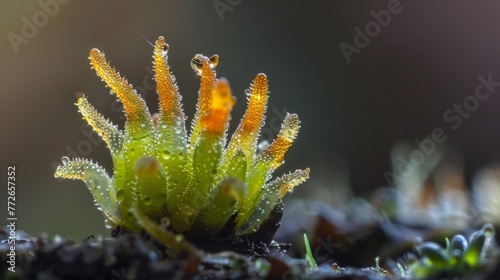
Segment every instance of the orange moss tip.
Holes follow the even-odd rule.
[[[268,80],[267,76],[263,73],[258,73],[260,74],[257,74],[254,80],[252,87],[252,94],[260,95],[262,94],[266,94],[267,96],[268,88]]]
[[[268,79],[266,75],[262,73],[258,73],[260,74],[257,74],[251,85],[250,90],[251,93],[250,97],[250,101],[252,101],[257,104],[255,105],[260,105],[267,102],[268,92]],[[253,105],[249,104],[249,107]]]
[[[309,178],[310,172],[310,168],[307,168],[303,170],[297,170],[293,173],[287,174],[282,177],[282,182],[287,182],[280,185],[278,191],[280,199],[281,198],[283,198],[287,193],[292,191],[295,186],[297,186],[302,183]]]
[[[156,42],[156,49],[160,49],[164,51],[168,51],[169,47],[169,46],[166,42],[163,36],[159,36]]]
[[[193,145],[203,130],[202,121],[203,118],[210,113],[212,104],[212,96],[216,80],[215,73],[210,66],[209,60],[207,57],[200,54],[197,54],[191,61],[191,65],[194,70],[197,74],[201,75],[199,95],[197,105],[197,111],[194,118],[192,131],[190,143]]]
[[[251,87],[247,110],[241,124],[242,130],[246,132],[255,132],[260,129],[265,112],[267,103],[268,91],[268,81],[267,76],[261,73],[256,76]]]
[[[175,78],[170,72],[170,68],[167,62],[167,54],[169,47],[165,42],[164,38],[160,36],[156,42],[154,53],[154,67],[157,92],[159,96],[160,106],[160,113],[162,122],[170,125],[174,123],[176,117],[184,119],[181,103],[181,98],[179,94],[177,86],[175,82]]]
[[[127,121],[131,123],[140,123],[143,128],[137,128],[137,130],[149,130],[152,126],[150,127],[151,116],[144,101],[136,92],[130,84],[123,78],[119,74],[109,63],[102,52],[95,48],[90,51],[90,57],[91,63],[97,74],[111,89],[112,92],[117,95],[123,105]]]
[[[92,48],[90,51],[90,56],[89,58],[93,59],[97,59],[101,56],[103,55],[100,51],[100,50],[96,48]]]
[[[214,88],[212,92],[211,102],[211,106],[210,111],[206,115],[202,117],[202,125],[204,133],[214,134],[222,136],[223,132],[227,127],[231,111],[236,101],[234,97],[232,96],[229,84],[226,79],[221,79],[216,82]]]
[[[271,168],[275,169],[280,166],[283,161],[285,153],[292,144],[298,133],[300,121],[297,114],[287,114],[284,120],[279,134],[277,138],[263,151],[263,155],[269,156],[273,159],[271,163]]]
[[[108,63],[106,60],[104,53],[102,53],[99,49],[95,48],[92,48],[89,54],[89,58],[91,62],[92,67],[96,70],[104,68],[104,66],[108,64]],[[98,73],[99,77],[100,75],[102,79],[105,80],[104,77],[103,77]]]
[[[202,65],[201,70],[200,92],[199,101],[199,113],[198,111],[200,117],[205,115],[210,110],[212,93],[216,79],[215,74],[212,70],[209,65],[208,58],[200,55],[197,55],[201,60]]]
[[[248,167],[252,164],[254,156],[253,155],[259,135],[259,132],[263,122],[267,104],[268,94],[268,80],[265,74],[259,73],[251,84],[250,90],[245,91],[248,95],[247,99],[248,99],[247,109],[238,127],[230,140],[225,157],[225,159],[228,164],[237,151],[240,150],[245,154]],[[227,168],[225,165],[223,169]]]

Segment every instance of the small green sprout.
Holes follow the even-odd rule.
[[[403,267],[400,263],[396,263],[398,271],[399,271],[401,277],[404,277],[402,278],[406,277],[406,273],[404,268]]]
[[[446,275],[450,277],[463,277],[474,273],[491,263],[492,257],[492,252],[496,253],[491,249],[495,248],[494,241],[494,227],[490,224],[485,224],[482,229],[473,233],[468,241],[463,235],[457,234],[449,242],[447,239],[447,248],[445,249],[433,242],[426,242],[417,247],[417,251],[422,255],[422,258],[411,264],[409,268],[412,273],[419,279],[425,278],[438,275]]]
[[[303,235],[306,252],[305,258],[309,263],[310,267],[313,269],[317,269],[317,265],[314,259],[314,257],[312,253],[308,239],[306,234],[304,232],[304,235]]]

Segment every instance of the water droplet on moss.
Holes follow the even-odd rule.
[[[70,160],[67,156],[63,156],[61,159],[62,164],[65,166],[70,162]]]
[[[116,196],[119,202],[123,202],[123,201],[125,197],[124,196],[124,191],[121,189],[120,189],[116,192]]]
[[[192,207],[188,205],[181,205],[179,206],[181,210],[186,216],[190,216],[195,212],[195,208]]]
[[[163,228],[166,228],[170,226],[170,219],[167,217],[163,217],[162,219],[161,217],[160,223]]]
[[[176,235],[175,240],[177,242],[182,242],[184,240],[184,236],[180,234],[178,235]]]
[[[171,155],[171,154],[168,150],[164,150],[162,153],[162,155],[163,159],[168,160],[170,159]]]
[[[485,233],[486,237],[491,238],[494,236],[495,232],[493,225],[488,223],[483,226],[482,231]]]
[[[108,229],[112,229],[115,225],[113,222],[108,219],[105,219],[105,227]]]
[[[148,205],[147,206],[151,205],[152,201],[151,197],[147,196],[145,196],[144,195],[143,200],[144,205]]]

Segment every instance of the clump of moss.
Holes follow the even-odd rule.
[[[214,68],[219,62],[218,56],[207,57],[197,54],[191,61],[192,68],[201,78],[197,111],[189,134],[186,129],[180,94],[167,62],[168,46],[161,36],[155,43],[154,62],[156,89],[159,96],[159,113],[152,116],[143,100],[128,82],[113,69],[99,50],[93,49],[90,53],[91,64],[98,74],[118,97],[123,104],[127,120],[123,131],[99,114],[84,95],[78,99],[77,105],[82,116],[106,142],[112,156],[114,168],[112,178],[99,165],[89,160],[77,158],[73,159],[63,158],[63,164],[56,169],[55,177],[83,180],[92,194],[99,208],[112,226],[135,232],[144,229],[159,239],[172,245],[180,238],[179,233],[187,236],[218,237],[224,231],[229,231],[235,236],[245,236],[253,234],[264,224],[273,210],[280,206],[282,197],[294,187],[306,180],[310,169],[298,170],[271,181],[272,172],[282,164],[285,153],[297,135],[299,127],[298,115],[287,113],[277,138],[260,152],[257,148],[260,129],[263,124],[268,96],[268,78],[263,74],[257,75],[247,94],[248,108],[242,120],[228,142],[226,138],[231,109],[236,103],[226,79],[217,79]]]

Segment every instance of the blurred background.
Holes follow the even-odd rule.
[[[0,43],[0,139],[1,181],[6,182],[7,165],[17,166],[16,210],[19,228],[33,234],[44,232],[82,239],[92,234],[109,234],[83,182],[54,179],[53,173],[62,156],[80,156],[96,160],[111,173],[112,167],[109,152],[85,124],[74,105],[78,91],[85,93],[97,109],[122,127],[124,121],[113,96],[89,66],[88,53],[94,47],[104,51],[111,62],[143,95],[152,111],[156,113],[157,101],[151,77],[151,59],[153,48],[142,36],[153,42],[162,34],[170,45],[169,62],[177,79],[187,116],[193,116],[199,82],[188,62],[197,53],[221,56],[217,74],[229,80],[238,102],[233,114],[232,130],[245,111],[245,90],[257,73],[264,72],[270,80],[270,98],[263,138],[272,140],[286,111],[297,113],[303,122],[299,137],[285,157],[286,163],[275,174],[306,167],[311,167],[311,179],[290,196],[297,198],[315,188],[326,189],[333,197],[341,186],[351,186],[357,195],[368,196],[374,188],[389,185],[383,174],[391,170],[390,153],[395,144],[402,140],[413,142],[424,138],[437,128],[442,129],[447,137],[445,144],[452,147],[463,165],[463,178],[468,185],[478,168],[500,160],[500,97],[494,92],[484,100],[473,99],[480,76],[500,82],[500,40],[498,15],[500,4],[490,1],[455,1],[451,2],[395,1],[285,1],[212,0],[208,1],[72,1],[41,0],[37,1],[4,1],[0,10],[2,39]],[[6,183],[2,183],[5,189],[0,192],[0,217],[6,217]],[[470,110],[461,115],[453,110],[465,102]],[[443,118],[447,112],[454,122]]]

